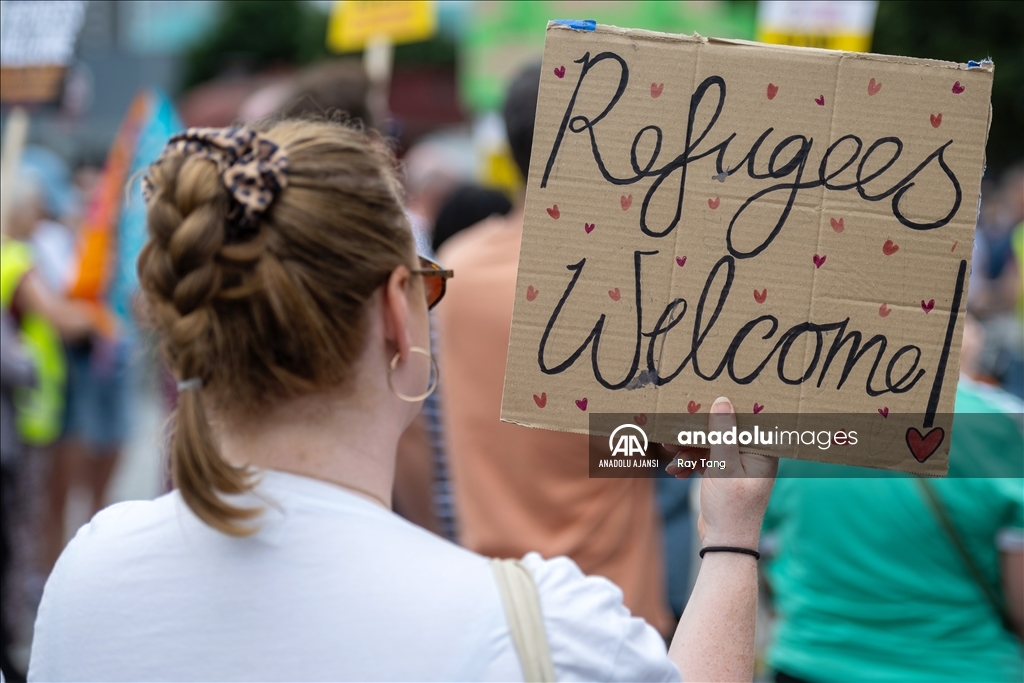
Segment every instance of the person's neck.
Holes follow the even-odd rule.
[[[391,508],[397,442],[402,430],[400,425],[394,424],[395,415],[375,401],[322,393],[293,400],[256,419],[221,423],[218,431],[222,455],[228,462],[287,472],[335,484],[367,499]]]

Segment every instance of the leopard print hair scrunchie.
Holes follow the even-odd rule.
[[[288,157],[282,148],[257,131],[246,126],[225,128],[191,128],[170,138],[157,163],[170,154],[195,155],[215,161],[223,183],[233,199],[227,218],[229,226],[237,226],[244,233],[255,231],[261,218],[287,183]],[[143,194],[148,202],[155,189],[148,176],[142,180]]]

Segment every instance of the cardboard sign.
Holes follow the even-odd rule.
[[[729,396],[742,424],[775,416],[796,421],[803,415],[874,416],[879,427],[864,448],[750,448],[771,454],[931,474],[946,473],[972,244],[989,119],[993,67],[669,35],[604,26],[578,31],[553,22],[548,25],[501,418],[522,425],[586,433],[593,413],[637,415],[690,414],[706,427],[706,414],[717,395]],[[654,419],[644,428],[653,441],[675,443],[678,424]]]
[[[337,0],[332,7],[327,37],[327,47],[338,52],[347,52],[361,50],[374,39],[385,36],[392,45],[429,40],[437,31],[437,12],[435,3],[429,0]]]

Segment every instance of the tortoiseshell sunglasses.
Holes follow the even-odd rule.
[[[446,291],[446,281],[455,274],[452,270],[443,269],[441,265],[426,257],[419,256],[421,268],[411,270],[411,273],[423,276],[425,294],[429,310],[436,306],[443,297]]]

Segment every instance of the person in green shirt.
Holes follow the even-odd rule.
[[[957,392],[948,477],[927,482],[992,594],[1008,616],[1015,633],[1004,627],[999,613],[938,518],[916,477],[806,462],[783,461],[763,527],[773,537],[773,555],[763,572],[774,599],[776,627],[767,658],[779,681],[1024,681],[1024,660],[1020,638],[1024,597],[1024,446],[1021,421],[1024,405],[1010,394],[962,377]]]

